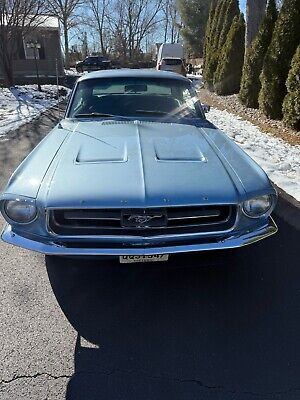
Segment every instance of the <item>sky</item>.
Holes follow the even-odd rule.
[[[241,11],[245,14],[246,8],[246,0],[240,0],[240,7]]]

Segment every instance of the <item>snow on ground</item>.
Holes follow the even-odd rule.
[[[23,124],[32,120],[38,116],[47,109],[57,104],[57,85],[42,85],[42,92],[39,92],[36,85],[26,85],[24,86],[17,86],[10,88],[0,88],[0,140],[10,131],[16,129]],[[66,97],[70,90],[60,86],[60,100]]]
[[[221,129],[231,138],[262,167],[274,183],[300,202],[300,145],[293,146],[285,142],[281,139],[274,137],[269,134],[261,132],[258,127],[243,119],[226,111],[221,111],[216,109],[212,109],[207,115],[208,120]]]
[[[65,69],[64,71],[65,75],[70,76],[80,76],[83,74],[78,72],[77,73],[76,68],[71,68],[69,69]]]

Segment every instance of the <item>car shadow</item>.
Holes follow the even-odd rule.
[[[121,265],[114,261],[103,261],[47,257],[46,262],[49,279],[57,300],[70,323],[78,333],[74,356],[75,372],[68,384],[66,399],[129,399],[198,399],[200,394],[206,399],[232,399],[232,392],[236,393],[236,399],[251,399],[250,392],[257,393],[265,399],[271,398],[273,392],[277,392],[279,398],[288,399],[279,393],[298,386],[300,368],[299,345],[299,328],[300,272],[297,266],[296,242],[297,238],[289,229],[290,237],[276,235],[264,241],[229,254],[219,253],[219,265],[211,266],[214,257],[203,262],[204,253],[177,256],[165,264],[151,264]],[[285,235],[288,227],[284,221],[280,221],[281,234]]]

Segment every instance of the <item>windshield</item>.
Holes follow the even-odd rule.
[[[198,99],[190,83],[176,79],[146,78],[128,78],[103,78],[84,80],[78,84],[69,110],[68,117],[74,118],[95,116],[104,117],[120,116],[125,117],[148,117],[150,116],[160,118],[171,117],[176,119],[189,118],[203,118],[201,108],[198,103]]]

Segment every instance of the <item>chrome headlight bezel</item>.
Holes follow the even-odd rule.
[[[32,223],[37,217],[38,211],[36,205],[35,199],[31,198],[17,197],[16,198],[8,199],[4,200],[2,207],[2,212],[5,219],[11,224],[17,224],[24,225]],[[18,215],[19,212],[19,217]]]
[[[244,201],[241,208],[243,212],[246,217],[254,219],[263,218],[265,218],[269,216],[273,210],[275,205],[274,196],[270,194],[263,194],[265,195],[256,196]],[[256,213],[254,210],[255,206],[257,209]],[[251,212],[251,208],[253,209]]]

